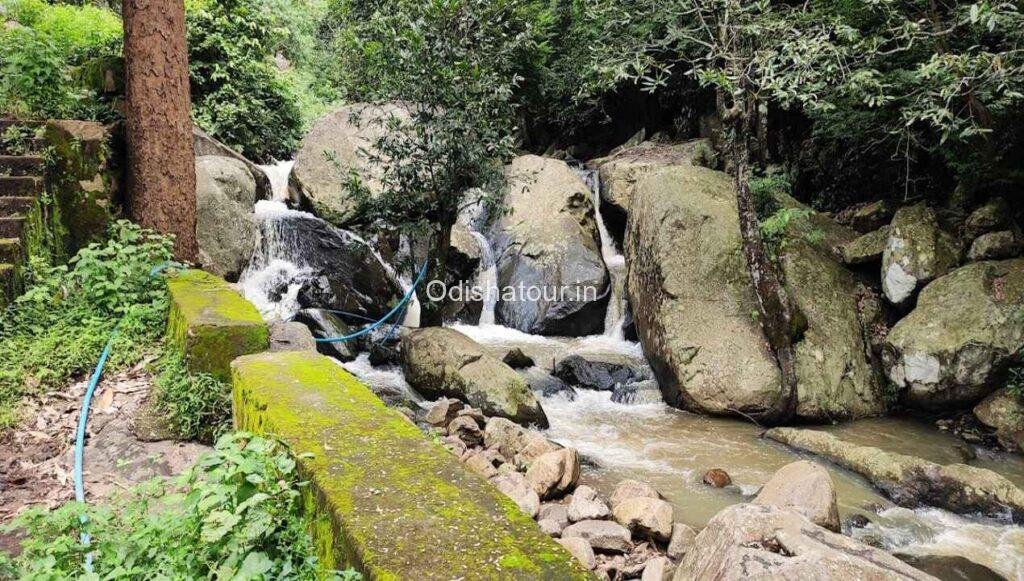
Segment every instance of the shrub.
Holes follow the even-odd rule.
[[[203,457],[177,484],[157,481],[131,490],[116,507],[68,503],[55,510],[30,509],[7,528],[21,527],[28,533],[21,556],[10,562],[0,557],[0,577],[43,579],[93,578],[142,580],[149,579],[360,579],[358,574],[351,570],[324,575],[318,570],[307,522],[302,513],[301,491],[306,485],[296,474],[296,463],[284,445],[277,441],[244,433],[223,435],[212,452]],[[89,532],[90,547],[82,545],[79,532]],[[93,571],[89,574],[84,567],[87,554],[91,554]]]
[[[178,352],[169,352],[159,362],[154,394],[156,410],[164,415],[170,428],[177,438],[205,442],[212,442],[230,427],[231,398],[229,386],[210,375],[203,373],[189,374]]]
[[[113,369],[126,367],[140,360],[164,333],[168,300],[162,277],[150,275],[154,266],[171,259],[172,241],[124,220],[111,225],[109,241],[102,244],[95,243],[79,251],[68,265],[50,266],[37,256],[27,272],[27,291],[0,315],[0,430],[16,420],[16,406],[21,397],[62,385],[71,378],[90,371],[118,321],[119,331],[108,364]]]
[[[252,159],[262,162],[289,157],[301,135],[301,115],[293,89],[279,74],[271,58],[285,34],[259,0],[193,0],[187,4],[187,29],[194,119],[202,128]]]

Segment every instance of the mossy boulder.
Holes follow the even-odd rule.
[[[891,303],[898,305],[906,304],[922,286],[954,269],[960,261],[961,249],[958,242],[952,235],[940,228],[934,211],[922,203],[899,209],[893,218],[882,260],[882,290]]]
[[[774,408],[780,395],[780,373],[753,314],[757,307],[742,253],[733,180],[725,173],[690,165],[676,165],[647,171],[634,188],[624,247],[628,268],[627,287],[640,341],[667,403],[674,406],[713,414],[755,413]]]
[[[844,263],[850,265],[856,265],[879,261],[882,257],[888,242],[890,226],[886,225],[872,232],[864,234],[845,244],[841,248]]]
[[[1009,450],[1018,451],[1024,449],[1024,404],[1020,396],[1011,393],[1009,389],[1003,388],[991,394],[974,407],[973,413],[979,422],[993,430],[1000,445]]]
[[[387,407],[365,386],[327,357],[308,352],[281,352],[239,357],[232,365],[233,399],[237,428],[280,436],[297,456],[301,473],[310,483],[303,495],[307,509],[314,517],[313,540],[323,569],[354,567],[368,579],[591,579],[569,554],[539,529],[533,520],[493,486],[463,467],[455,457],[428,439],[400,413]]]
[[[457,398],[479,409],[486,415],[506,418],[522,425],[534,424],[541,428],[548,428],[548,421],[543,409],[524,378],[499,359],[485,352],[482,347],[466,335],[447,328],[425,328],[411,331],[403,335],[401,343],[401,360],[406,379],[417,392],[429,399],[444,397]]]
[[[975,403],[998,387],[1008,366],[1019,361],[1024,343],[1024,259],[978,262],[960,268],[928,285],[918,297],[916,308],[894,326],[886,338],[883,359],[889,378],[904,391],[903,400],[911,406],[935,410],[954,408]]]
[[[791,299],[807,321],[807,328],[795,348],[798,383],[797,416],[811,420],[834,420],[876,415],[886,411],[886,402],[870,359],[856,300],[857,285],[853,275],[822,250],[812,247],[809,243],[797,240],[788,244],[782,259],[782,266]]]
[[[190,371],[208,373],[224,381],[230,381],[230,362],[239,356],[263,351],[269,348],[269,329],[254,306],[234,290],[222,279],[212,274],[197,270],[187,270],[171,277],[167,282],[171,302],[167,332],[169,345],[181,353]]]

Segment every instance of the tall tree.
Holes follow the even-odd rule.
[[[124,0],[122,6],[124,25],[124,49],[126,76],[126,136],[128,159],[126,182],[129,214],[136,222],[160,232],[175,235],[175,255],[182,260],[192,260],[197,256],[195,178],[188,62],[185,37],[185,16],[183,0]]]

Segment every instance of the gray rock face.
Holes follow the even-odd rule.
[[[205,269],[229,280],[236,280],[252,256],[256,243],[257,229],[253,216],[253,209],[257,198],[256,185],[249,170],[243,162],[228,157],[204,156],[196,159],[196,187],[197,221],[196,231],[199,247],[199,261]]]
[[[1024,492],[1004,477],[990,470],[961,464],[940,465],[917,457],[887,452],[877,448],[851,444],[823,431],[789,428],[774,428],[765,433],[766,437],[794,448],[815,454],[862,475],[898,505],[910,507],[926,504],[959,513],[981,513],[996,517],[1005,516],[1008,512],[1015,522],[1024,522]]]
[[[753,502],[759,504],[769,505],[794,510],[806,517],[813,523],[835,532],[840,532],[840,522],[835,485],[828,471],[820,465],[806,461],[798,461],[787,465],[778,470],[763,487]]]
[[[639,497],[634,497],[622,501],[617,504],[613,512],[615,520],[631,531],[634,535],[664,542],[669,541],[672,532],[673,516],[673,508],[668,502],[658,499]]]
[[[311,308],[299,310],[292,320],[307,326],[315,338],[339,337],[347,335],[352,332],[352,328],[347,325],[337,316],[327,310]],[[357,350],[354,344],[347,342],[319,342],[314,344],[318,352],[335,358],[343,362],[350,361],[356,358]]]
[[[1024,344],[1024,319],[1020,315],[1024,302],[1024,258],[1004,261],[981,262],[967,265],[931,283],[921,292],[915,309],[895,325],[886,338],[883,359],[889,379],[905,390],[903,398],[907,404],[927,409],[948,409],[974,403],[995,389],[1008,365],[1018,361]]]
[[[598,520],[607,518],[611,515],[611,511],[606,503],[600,499],[597,492],[589,486],[580,485],[573,492],[572,499],[568,507],[567,514],[569,522],[577,522],[585,520]]]
[[[227,157],[242,162],[250,173],[255,184],[256,200],[265,200],[272,199],[273,195],[272,185],[269,178],[261,168],[234,150],[209,135],[199,128],[193,126],[193,140],[194,154],[197,158],[208,156]]]
[[[916,291],[932,280],[945,274],[954,268],[959,262],[961,250],[957,242],[951,235],[940,228],[933,211],[922,203],[902,208],[897,211],[892,221],[882,263],[882,286],[884,294],[895,305],[903,304],[915,295]]]
[[[286,351],[316,351],[316,344],[311,332],[307,326],[299,322],[290,321],[288,322],[278,322],[270,326],[270,350],[275,352]]]
[[[549,335],[578,336],[599,333],[603,328],[604,311],[609,297],[609,276],[600,253],[600,243],[591,193],[580,177],[562,161],[529,155],[516,158],[507,170],[510,189],[505,201],[509,212],[501,217],[493,227],[492,238],[499,257],[497,266],[498,286],[501,290],[496,313],[499,322],[528,333]]]
[[[383,105],[359,104],[347,105],[331,112],[317,120],[304,140],[295,161],[289,181],[289,196],[293,202],[336,225],[346,225],[353,219],[358,200],[345,186],[351,175],[356,175],[371,195],[379,194],[382,188],[380,181],[382,170],[379,165],[371,163],[369,157],[376,154],[375,145],[387,130],[386,124],[391,117],[400,122],[408,122],[410,113],[399,104],[392,103]]]
[[[402,367],[409,384],[423,396],[432,399],[444,396],[458,398],[481,410],[485,415],[503,417],[521,424],[535,424],[544,429],[549,424],[540,404],[526,382],[515,371],[493,356],[485,352],[481,346],[467,336],[448,328],[425,328],[412,331],[403,336],[401,354]]]
[[[798,513],[777,507],[754,504],[739,504],[728,507],[717,514],[696,538],[692,547],[680,563],[674,577],[675,581],[691,581],[707,579],[773,579],[804,580],[860,579],[883,580],[935,580],[931,576],[917,570],[885,552],[815,525]]]
[[[596,550],[615,553],[627,552],[630,548],[632,539],[629,530],[612,521],[602,520],[586,520],[571,525],[562,531],[562,539],[581,538],[589,542],[592,548]]]
[[[758,326],[749,314],[757,308],[741,250],[736,201],[731,179],[726,174],[695,166],[676,166],[651,170],[635,185],[624,247],[628,270],[627,285],[639,337],[667,404],[707,413],[726,414],[735,411],[754,413],[773,408],[780,394],[779,372]]]

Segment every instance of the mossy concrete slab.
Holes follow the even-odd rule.
[[[224,381],[230,381],[230,362],[239,356],[260,352],[269,349],[269,329],[254,306],[240,295],[224,280],[214,275],[198,270],[187,270],[169,278],[168,285],[171,304],[168,326],[168,337],[170,345],[181,352],[190,371],[208,373]]]
[[[313,535],[324,568],[356,567],[367,579],[592,579],[566,551],[540,530],[534,521],[494,487],[466,469],[452,455],[426,437],[401,414],[387,407],[364,385],[326,356],[310,352],[269,352],[237,358],[232,364],[234,413],[237,428],[281,437],[293,450],[310,485],[306,493],[307,508],[314,516]]]

